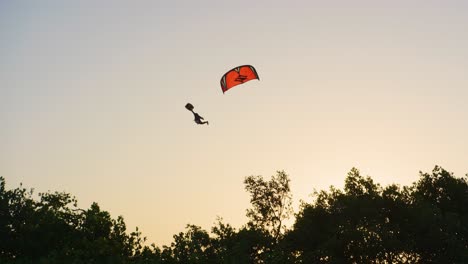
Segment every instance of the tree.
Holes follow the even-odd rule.
[[[215,252],[218,263],[234,264],[241,263],[262,263],[268,253],[266,245],[271,245],[271,236],[264,231],[251,226],[244,226],[237,231],[228,224],[224,224],[218,217],[218,221],[212,229],[214,236],[212,240],[212,244],[215,249]]]
[[[192,225],[187,225],[187,230],[185,233],[181,232],[174,236],[174,242],[171,243],[171,247],[167,249],[171,252],[174,263],[195,264],[203,264],[216,263],[215,259],[214,250],[212,246],[211,239],[206,231],[202,229],[198,226]]]
[[[301,262],[309,263],[467,263],[468,259],[467,207],[468,199],[468,186],[466,178],[459,179],[441,168],[436,166],[432,174],[422,173],[419,181],[411,186],[401,188],[395,184],[384,188],[373,182],[371,178],[361,176],[358,170],[353,168],[346,178],[344,191],[338,190],[332,187],[328,192],[324,191],[315,194],[315,201],[309,204],[303,203],[293,228],[285,240]]]
[[[436,165],[431,173],[424,173],[420,172],[420,177],[419,181],[413,184],[410,205],[412,214],[409,231],[412,236],[416,250],[420,253],[424,263],[468,263],[468,176],[461,178],[455,178],[453,174]]]
[[[93,203],[90,209],[86,210],[77,208],[77,200],[69,194],[63,192],[45,193],[38,193],[38,199],[34,199],[32,190],[27,190],[21,186],[12,190],[6,190],[4,177],[0,177],[0,263],[73,263],[126,263],[134,259],[134,255],[141,255],[144,250],[149,251],[141,246],[144,240],[138,230],[127,235],[123,218],[119,217],[115,220],[111,218],[109,213],[100,209],[97,203]]]
[[[95,203],[87,210],[78,209],[76,199],[69,194],[58,192],[39,193],[36,200],[33,191],[21,187],[11,190],[6,190],[4,178],[0,177],[0,264],[57,263],[176,264],[185,263],[267,263],[271,264],[286,263],[468,263],[468,177],[458,178],[436,165],[432,173],[421,173],[418,181],[411,185],[401,187],[394,184],[384,187],[377,184],[369,177],[363,177],[355,167],[347,174],[343,191],[332,187],[327,191],[315,192],[312,203],[302,203],[292,229],[286,230],[283,222],[291,213],[291,198],[288,175],[280,170],[267,182],[260,176],[251,176],[244,178],[245,188],[250,195],[252,208],[247,209],[248,223],[237,230],[219,218],[210,233],[195,225],[187,225],[186,231],[174,235],[174,242],[169,246],[157,247],[144,245],[145,239],[139,230],[128,233],[123,217],[114,218]]]
[[[246,191],[250,193],[251,198],[250,201],[253,207],[252,209],[247,209],[247,215],[250,219],[252,225],[266,231],[276,240],[277,242],[285,228],[283,221],[288,218],[292,212],[292,197],[289,184],[290,180],[287,174],[283,171],[277,171],[277,174],[273,176],[270,181],[265,181],[262,176],[247,176],[244,181]]]

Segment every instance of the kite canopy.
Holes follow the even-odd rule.
[[[223,75],[220,82],[223,93],[224,93],[231,88],[237,85],[242,84],[246,82],[254,79],[258,79],[259,81],[259,77],[254,67],[250,65],[244,65],[233,68],[229,71]]]

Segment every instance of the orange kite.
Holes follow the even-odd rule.
[[[226,73],[222,77],[220,82],[223,93],[224,93],[231,88],[237,85],[242,84],[246,82],[254,79],[258,79],[259,81],[259,77],[254,67],[250,65],[243,65],[234,68],[230,70]]]

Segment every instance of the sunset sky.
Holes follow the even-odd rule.
[[[347,172],[354,166],[383,185],[394,183],[405,185],[416,181],[420,170],[428,172],[437,164],[461,177],[468,171],[468,1],[397,1],[311,1],[218,1],[60,1],[0,1],[0,176],[5,177],[9,189],[23,185],[38,192],[65,191],[77,197],[80,208],[88,208],[94,200],[114,217],[122,214],[131,232],[137,225],[149,241],[160,245],[171,243],[173,234],[183,231],[186,224],[196,224],[209,231],[218,216],[237,228],[246,223],[245,210],[250,207],[248,193],[244,191],[243,179],[250,175],[272,176],[278,169],[290,174],[295,209],[300,200],[311,201],[311,192],[333,186],[342,187]],[[223,94],[218,81],[228,69],[245,64],[252,64],[261,78],[236,87]],[[189,102],[195,106],[194,110],[210,122],[209,126],[195,125],[192,114],[183,107]]]

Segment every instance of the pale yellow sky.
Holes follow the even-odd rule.
[[[429,171],[437,164],[459,176],[468,172],[468,90],[468,36],[466,32],[468,4],[462,1],[395,1],[385,4],[374,1],[258,1],[237,1],[234,6],[227,1],[115,2],[18,1],[0,4],[0,93],[0,175],[5,177],[9,188],[17,187],[20,182],[39,191],[67,191],[76,196],[81,207],[86,208],[94,201],[114,216],[123,215],[130,231],[137,225],[151,243],[166,244],[190,222],[209,230],[218,215],[237,228],[246,223],[245,211],[250,205],[242,181],[248,175],[272,176],[277,170],[284,170],[290,175],[295,206],[300,199],[308,200],[313,190],[342,185],[347,172],[355,166],[381,184],[408,184],[418,179],[418,170]],[[254,64],[261,78],[223,93],[218,83],[225,71],[242,64]],[[197,112],[210,121],[210,126],[197,126],[184,105],[191,101]]]

